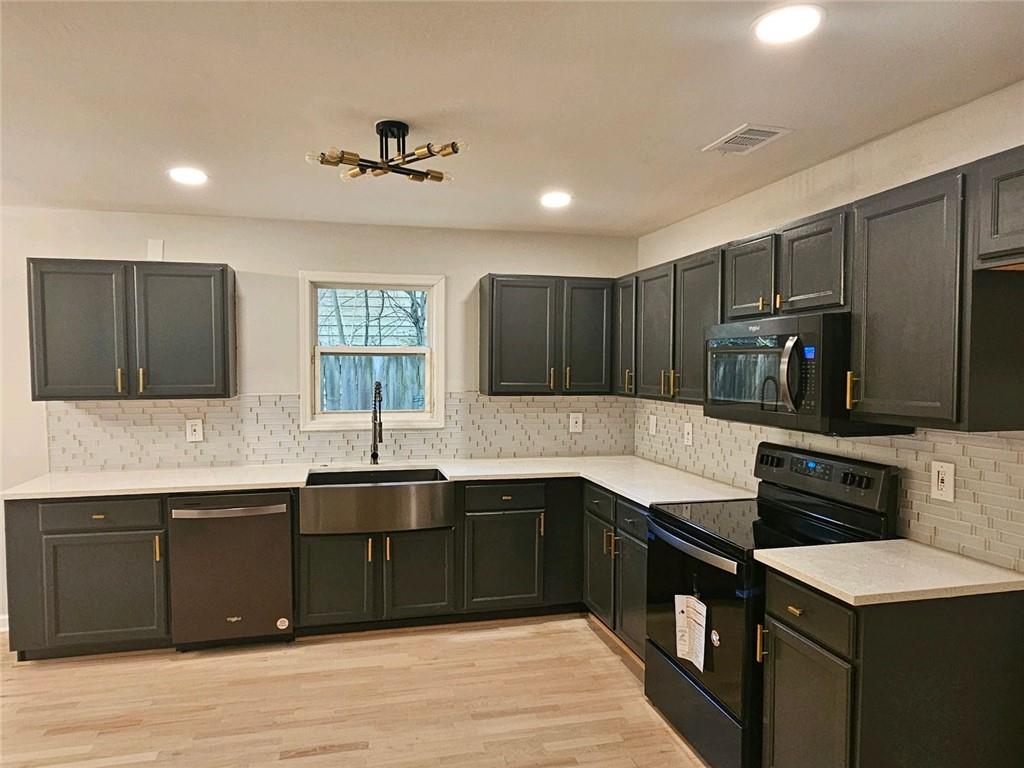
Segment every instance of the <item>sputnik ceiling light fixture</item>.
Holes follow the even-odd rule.
[[[408,166],[421,160],[436,156],[445,157],[464,151],[466,142],[452,141],[441,145],[430,143],[423,144],[410,151],[406,151],[406,141],[409,131],[408,123],[396,120],[381,120],[374,125],[379,139],[379,160],[370,160],[362,157],[357,153],[332,147],[324,152],[311,152],[306,154],[306,160],[310,165],[352,166],[341,172],[341,179],[354,179],[365,175],[380,176],[395,173],[417,182],[430,181],[436,182],[451,181],[451,175],[433,169],[419,170]],[[394,146],[392,155],[392,141]]]

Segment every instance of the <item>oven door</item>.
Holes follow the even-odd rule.
[[[746,622],[747,594],[746,584],[747,564],[708,548],[682,531],[650,518],[648,535],[647,633],[650,640],[739,720],[743,720],[743,679],[745,644],[748,634]],[[676,595],[693,595],[707,606],[704,640],[704,670],[677,655],[675,599]]]
[[[728,406],[737,414],[744,412],[763,412],[796,414],[800,409],[806,375],[802,371],[805,361],[813,360],[816,353],[814,346],[805,348],[799,335],[774,335],[715,338],[707,340],[707,376],[706,402],[710,405]]]

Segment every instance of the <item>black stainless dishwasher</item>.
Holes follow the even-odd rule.
[[[283,492],[180,497],[170,499],[169,564],[171,576],[171,619],[172,641],[178,647],[247,638],[273,638],[290,639],[292,635],[292,602],[291,493]]]

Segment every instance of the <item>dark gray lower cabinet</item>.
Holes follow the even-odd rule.
[[[465,516],[465,605],[467,609],[498,609],[536,605],[543,601],[543,562],[544,552],[542,531],[544,511],[536,509],[467,512]]]
[[[385,535],[384,556],[384,616],[390,619],[451,613],[455,610],[454,551],[455,536],[453,527],[390,533]]]
[[[299,541],[298,622],[300,626],[329,625],[374,620],[382,615],[378,598],[379,562],[383,557],[381,534],[352,534],[348,535],[329,535],[301,536]]]
[[[614,534],[614,527],[589,512],[583,512],[583,541],[584,557],[583,594],[584,602],[593,614],[613,630],[615,625],[614,600],[615,595],[614,562],[611,555],[610,544]]]
[[[42,536],[46,640],[47,646],[90,645],[159,638],[167,636],[166,547],[165,534],[161,531],[112,531]]]
[[[850,664],[770,617],[767,621],[767,654],[765,662],[765,715],[764,768],[847,768],[851,759],[852,669]]]
[[[646,625],[647,546],[629,535],[620,535],[615,538],[615,556],[617,570],[615,623],[617,635],[642,659],[645,653]]]

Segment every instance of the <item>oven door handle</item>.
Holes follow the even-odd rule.
[[[791,369],[793,366],[794,357],[793,357],[796,346],[799,342],[799,337],[795,335],[791,335],[788,339],[784,347],[780,364],[779,375],[781,384],[780,389],[781,399],[790,412],[794,413],[797,411],[790,382]]]
[[[661,539],[670,546],[704,563],[734,575],[739,571],[737,562],[708,551],[673,534],[653,520],[648,520],[649,529],[656,537]]]

